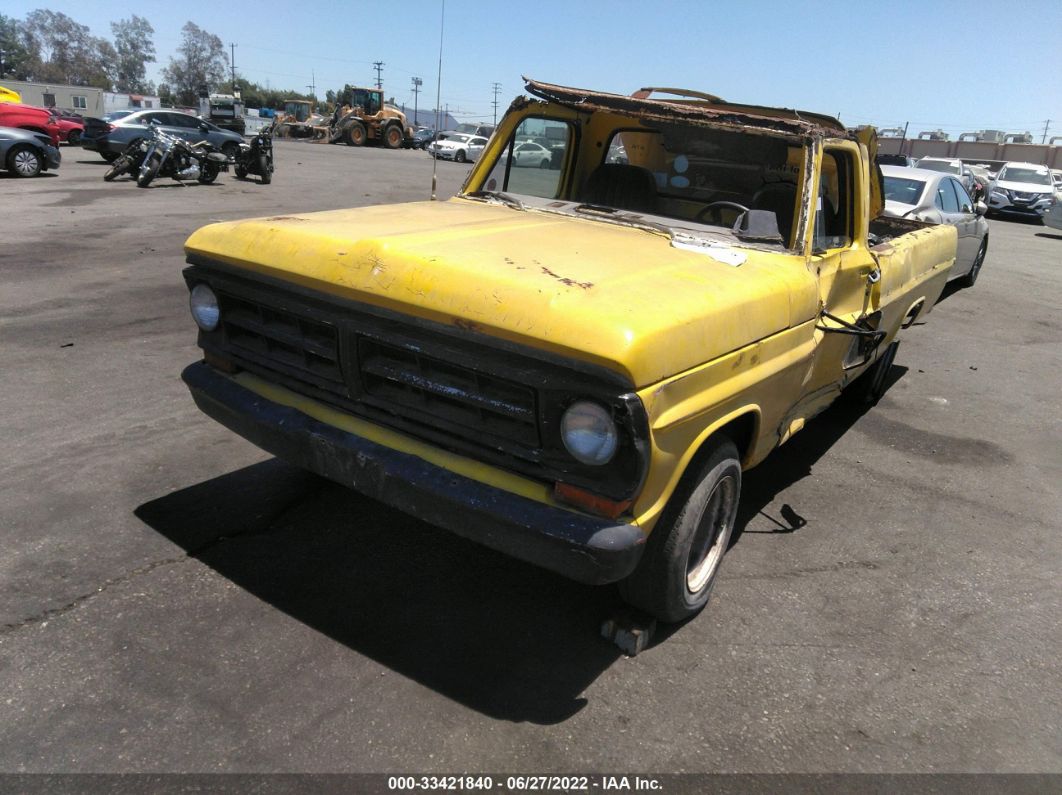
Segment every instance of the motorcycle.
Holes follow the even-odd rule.
[[[200,184],[211,184],[222,170],[227,170],[229,158],[205,141],[193,143],[165,132],[157,126],[152,126],[152,135],[137,177],[138,187],[147,188],[157,176],[168,176],[177,181],[197,180]]]
[[[126,173],[134,177],[138,174],[149,147],[147,140],[142,138],[138,138],[129,143],[103,176],[104,181],[109,182]]]
[[[235,161],[235,174],[238,179],[245,179],[249,173],[258,175],[262,184],[270,184],[274,169],[273,158],[272,139],[278,120],[274,119],[272,123],[253,137],[250,143],[241,143],[239,152]]]

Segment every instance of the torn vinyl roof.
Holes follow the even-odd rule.
[[[710,95],[685,92],[686,96],[695,96],[699,99],[664,100],[650,98],[647,94],[661,89],[641,89],[635,97],[568,87],[534,81],[525,77],[526,90],[536,97],[572,107],[578,110],[612,112],[662,121],[683,122],[715,127],[740,128],[752,133],[779,135],[804,139],[824,137],[848,137],[848,130],[837,120],[828,116],[787,109],[752,106],[729,103]],[[682,94],[681,90],[663,89],[667,91]]]

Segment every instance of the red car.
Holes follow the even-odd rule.
[[[77,118],[66,116],[53,107],[46,109],[51,115],[52,119],[59,127],[59,134],[60,140],[74,146],[79,145],[84,131],[84,125],[82,121]]]
[[[48,135],[52,140],[53,145],[58,146],[61,137],[60,132],[60,126],[54,121],[51,113],[46,109],[15,103],[0,103],[0,127],[8,127],[40,132]]]

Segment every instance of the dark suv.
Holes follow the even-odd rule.
[[[232,159],[239,153],[239,146],[243,139],[239,134],[222,129],[213,124],[191,115],[171,110],[143,110],[109,121],[93,118],[86,119],[81,145],[86,149],[99,152],[102,157],[109,162],[117,158],[130,142],[137,138],[147,137],[149,124],[157,121],[164,131],[193,142],[204,140],[223,151]]]

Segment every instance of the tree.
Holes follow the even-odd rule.
[[[28,13],[21,27],[23,45],[28,52],[28,77],[32,80],[98,87],[108,89],[112,87],[117,55],[113,46],[105,40],[91,35],[88,27],[59,12],[38,9]]]
[[[2,51],[2,67],[0,67],[0,77],[8,77],[18,80],[25,80],[28,76],[30,55],[24,44],[20,25],[16,19],[0,15],[0,51]]]
[[[154,87],[146,78],[146,64],[156,62],[155,49],[152,38],[154,31],[147,19],[133,14],[129,19],[111,23],[111,29],[114,36],[114,45],[117,55],[117,63],[115,84],[118,91],[133,93],[153,93]]]
[[[175,57],[171,57],[169,65],[162,70],[162,76],[169,85],[177,100],[183,105],[196,105],[200,87],[205,86],[208,91],[214,89],[226,78],[227,60],[224,45],[219,37],[206,31],[189,21],[182,27],[182,42]]]

